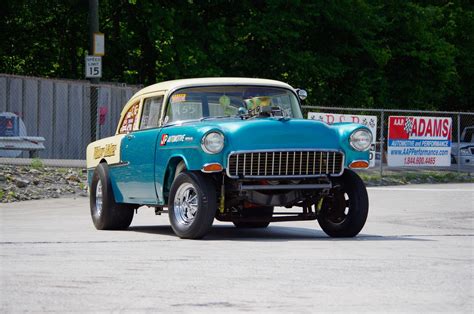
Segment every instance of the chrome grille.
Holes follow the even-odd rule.
[[[342,152],[336,151],[308,150],[285,150],[283,151],[263,151],[241,152],[233,152],[229,155],[228,160],[227,175],[232,178],[277,178],[314,177],[326,175],[341,175],[344,169],[344,156]]]

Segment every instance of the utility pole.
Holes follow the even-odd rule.
[[[92,85],[90,91],[90,120],[91,138],[91,142],[96,140],[97,133],[98,129],[97,122],[98,93],[98,85],[101,79],[97,77],[92,77],[90,81]],[[94,54],[94,34],[99,32],[99,14],[98,9],[99,5],[98,0],[89,0],[89,31],[90,47],[89,54]]]

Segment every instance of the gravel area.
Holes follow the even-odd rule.
[[[79,197],[87,197],[87,178],[85,173],[79,168],[64,168],[44,167],[40,165],[35,167],[0,165],[0,202],[5,203],[19,201],[57,198],[66,196],[70,197],[75,195]]]

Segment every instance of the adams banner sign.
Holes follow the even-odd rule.
[[[447,117],[420,117],[398,116],[389,116],[388,143],[388,152],[387,156],[388,166],[450,166],[451,160],[451,147],[452,119]]]

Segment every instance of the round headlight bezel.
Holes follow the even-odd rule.
[[[203,151],[209,154],[217,154],[221,152],[223,150],[225,142],[224,135],[221,133],[217,131],[212,131],[207,133],[202,137],[201,144]],[[214,147],[210,146],[214,144],[210,141],[217,141],[219,142],[219,146]]]
[[[371,146],[373,138],[371,131],[366,129],[357,129],[352,132],[349,138],[349,142],[352,148],[356,150],[361,152],[369,150]],[[368,140],[363,142],[368,144],[364,144],[363,145],[361,136],[365,136]]]

